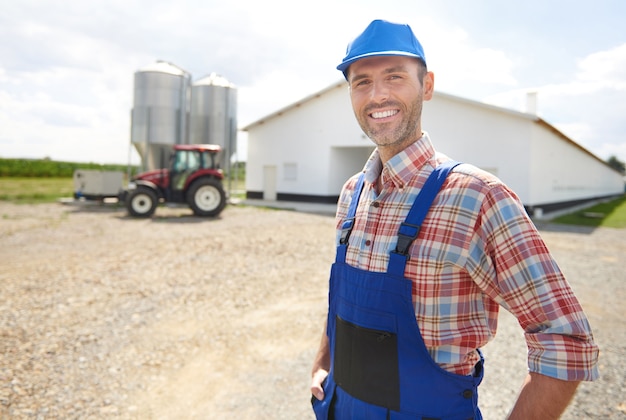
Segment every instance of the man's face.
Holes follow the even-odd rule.
[[[380,147],[390,146],[399,151],[421,137],[421,124],[422,101],[431,99],[433,90],[434,81],[432,73],[427,73],[422,81],[418,76],[420,72],[419,62],[414,58],[398,56],[381,56],[361,59],[350,65],[348,76],[352,106],[356,117],[363,131]]]

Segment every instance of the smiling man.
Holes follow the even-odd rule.
[[[422,102],[432,99],[435,75],[427,70],[424,51],[409,26],[375,20],[348,46],[347,54],[339,66],[349,84],[352,107],[362,129],[377,146],[362,172],[347,181],[340,196],[337,212],[337,255],[330,274],[328,320],[313,367],[311,387],[313,408],[318,419],[481,419],[477,390],[483,376],[483,357],[480,350],[496,333],[499,306],[516,315],[527,341],[529,372],[509,419],[557,419],[568,405],[580,381],[597,379],[598,350],[582,308],[514,192],[492,175],[466,163],[459,164],[436,150],[421,125]]]

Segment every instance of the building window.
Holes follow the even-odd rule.
[[[284,163],[283,166],[284,180],[290,181],[294,181],[297,180],[297,164],[295,163]]]

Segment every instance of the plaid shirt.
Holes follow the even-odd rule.
[[[574,294],[516,195],[496,177],[468,164],[461,164],[449,175],[425,219],[418,237],[411,247],[404,275],[413,281],[413,300],[417,322],[425,344],[434,360],[445,370],[465,375],[470,373],[479,357],[475,349],[482,347],[495,336],[499,305],[516,316],[525,332],[528,349],[528,364],[530,371],[565,380],[592,380],[598,377],[597,359],[599,351],[593,339],[589,324]],[[386,272],[389,252],[396,247],[398,227],[405,218],[416,196],[435,166],[449,158],[435,151],[426,133],[421,139],[394,157],[383,167],[376,150],[364,167],[365,181],[347,251],[346,263],[360,269],[377,272]],[[337,242],[343,219],[347,212],[357,177],[353,176],[345,185],[339,200],[337,214]],[[378,195],[373,187],[382,171],[383,188]]]

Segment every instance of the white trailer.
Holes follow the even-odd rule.
[[[79,199],[83,198],[89,200],[102,200],[106,198],[117,198],[120,192],[123,188],[123,182],[124,174],[120,171],[77,170],[73,173],[74,191],[74,198]]]

